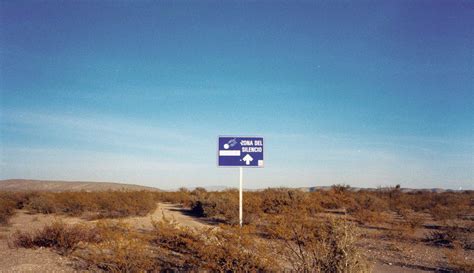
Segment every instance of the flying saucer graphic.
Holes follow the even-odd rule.
[[[237,143],[236,139],[235,138],[228,141],[228,142],[223,145],[223,148],[227,150],[228,149],[235,146]]]

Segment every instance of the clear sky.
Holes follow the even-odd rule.
[[[238,185],[238,169],[216,167],[217,135],[259,135],[265,138],[265,169],[244,169],[244,187],[251,188],[278,186],[314,186],[341,183],[364,187],[371,187],[400,184],[404,187],[474,188],[474,1],[403,1],[237,1],[137,1],[1,1],[0,54],[0,178],[111,181],[135,183],[169,189],[183,186]]]

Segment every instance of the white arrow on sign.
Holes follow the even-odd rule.
[[[245,158],[244,156],[243,159],[246,163],[246,165],[250,165],[250,162],[254,160],[253,159],[249,154],[246,154]]]

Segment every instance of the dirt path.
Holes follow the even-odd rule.
[[[180,206],[175,204],[165,203],[158,203],[158,208],[151,214],[147,216],[143,217],[133,217],[125,219],[124,221],[129,224],[139,229],[147,230],[152,229],[152,221],[163,219],[163,215],[168,219],[176,221],[180,225],[198,229],[213,227],[203,221],[199,221],[197,218],[187,215],[187,211]]]

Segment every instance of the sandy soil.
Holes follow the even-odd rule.
[[[0,228],[0,272],[71,272],[75,272],[72,266],[72,262],[69,258],[58,255],[49,249],[41,248],[37,249],[11,248],[8,245],[9,238],[16,230],[25,231],[32,231],[38,229],[47,224],[50,223],[59,217],[51,215],[34,215],[28,214],[24,211],[18,211],[15,216],[10,220],[11,224],[7,227]],[[78,218],[60,217],[64,221],[71,223],[77,223],[83,220]]]
[[[391,238],[386,236],[386,232],[378,228],[360,227],[359,230],[363,237],[358,244],[365,249],[367,256],[377,261],[374,272],[445,272],[449,262],[447,256],[455,252],[455,250],[448,248],[429,245],[421,241],[433,230],[425,227],[418,228],[415,233],[406,235],[402,238]],[[466,250],[464,253],[464,259],[474,261],[474,250]],[[394,268],[401,269],[397,271],[391,270]]]
[[[149,230],[152,229],[152,221],[160,220],[163,216],[171,220],[176,221],[179,225],[188,226],[186,227],[196,228],[211,227],[209,224],[194,217],[187,215],[186,210],[182,208],[178,205],[166,203],[159,203],[157,209],[151,214],[145,217],[133,217],[125,219],[124,221],[129,224],[139,229]]]

